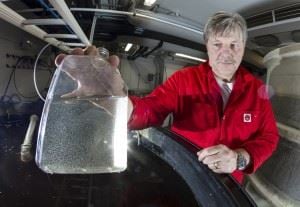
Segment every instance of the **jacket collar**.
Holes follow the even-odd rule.
[[[253,76],[242,66],[240,65],[238,69],[235,74],[235,80],[233,88],[233,90],[242,91],[243,91],[245,87],[249,81],[253,80]],[[204,74],[207,74],[208,83],[210,86],[210,88],[218,91],[221,92],[214,75],[212,69],[207,61],[206,63],[200,64],[199,67],[203,67],[203,69],[207,72]]]
[[[248,83],[254,79],[253,75],[247,71],[244,67],[240,65],[235,75],[235,81],[233,87],[232,94],[229,99],[228,102],[232,103],[236,101],[244,91],[245,87]],[[213,97],[214,100],[218,102],[222,102],[221,91],[221,90],[218,84],[211,68],[208,62],[202,64],[198,65],[204,70],[206,75],[207,75],[207,83],[208,89]]]

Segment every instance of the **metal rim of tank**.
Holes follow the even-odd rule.
[[[244,189],[229,175],[221,174],[215,174],[204,165],[197,160],[196,152],[200,149],[182,137],[169,130],[162,128],[150,128],[137,132],[143,137],[137,142],[166,162],[181,176],[192,191],[196,200],[200,206],[244,206],[242,207],[251,206],[257,206],[248,195]]]

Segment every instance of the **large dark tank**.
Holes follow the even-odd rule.
[[[1,127],[0,134],[0,207],[37,207],[41,206],[48,207],[122,207],[182,207],[213,206],[255,206],[241,187],[230,176],[217,176],[206,167],[198,162],[195,153],[198,149],[180,137],[165,129],[149,129],[143,132],[142,135],[132,132],[129,137],[128,162],[127,170],[121,173],[82,175],[53,175],[42,172],[33,161],[26,163],[20,162],[20,146],[26,130],[26,123],[22,126]]]

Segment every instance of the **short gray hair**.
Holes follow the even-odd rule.
[[[237,13],[233,13],[221,11],[214,14],[214,15],[210,17],[205,26],[203,36],[205,43],[207,43],[208,39],[211,35],[219,35],[224,36],[228,35],[232,32],[237,30],[241,31],[243,40],[245,43],[247,39],[247,25],[245,20],[242,16]]]

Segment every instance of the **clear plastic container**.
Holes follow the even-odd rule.
[[[62,63],[58,68],[55,73],[51,83],[44,107],[39,129],[36,156],[36,163],[42,170],[48,173],[96,173],[119,172],[125,170],[127,166],[127,89],[118,70],[114,69],[107,61],[108,55],[108,51],[102,48],[97,56],[66,56]]]

